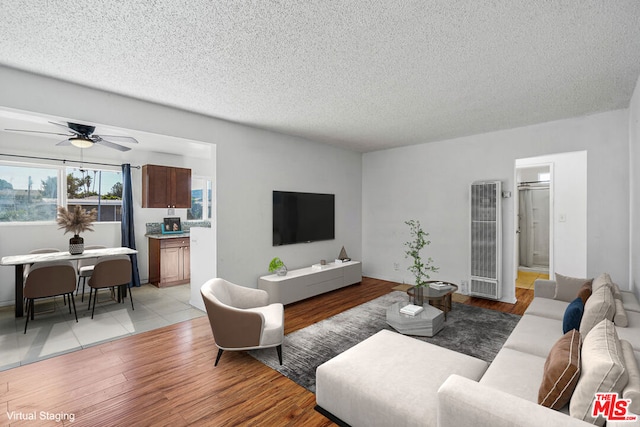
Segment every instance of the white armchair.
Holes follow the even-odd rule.
[[[208,280],[201,288],[201,292],[216,344],[219,349],[215,363],[217,365],[224,350],[249,350],[263,348],[276,347],[280,364],[282,364],[282,344],[284,337],[284,309],[281,303],[268,304],[268,295],[266,291],[237,285],[220,278]]]

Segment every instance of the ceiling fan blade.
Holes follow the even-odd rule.
[[[73,129],[72,129],[67,125],[51,121],[49,121],[49,123],[54,125],[59,126],[64,128],[69,132],[73,133],[77,135],[83,135]]]
[[[72,136],[68,134],[50,132],[40,131],[27,130],[17,129],[3,129],[6,131],[21,132],[34,133],[49,134],[53,135]]]
[[[121,151],[128,151],[132,149],[109,141],[104,140],[102,137],[95,135],[91,138],[95,143],[101,145]]]
[[[68,140],[64,140],[56,144],[58,146],[67,146],[71,145],[71,143],[70,139],[66,139]]]
[[[137,144],[138,142],[135,138],[127,136],[109,135],[95,135],[94,133],[94,136],[98,136],[104,139],[105,138],[112,141],[122,142],[131,143],[135,143]]]

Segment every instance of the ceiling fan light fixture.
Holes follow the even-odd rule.
[[[93,141],[88,138],[81,136],[77,136],[69,139],[69,142],[74,146],[80,148],[88,148],[92,146],[93,145]]]

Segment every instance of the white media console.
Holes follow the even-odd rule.
[[[285,276],[279,276],[275,274],[260,277],[258,281],[258,288],[268,292],[270,303],[279,302],[283,304],[288,304],[340,288],[361,282],[362,278],[362,270],[361,263],[356,261],[349,261],[342,263],[332,263],[322,266],[318,265],[300,269],[288,271]]]

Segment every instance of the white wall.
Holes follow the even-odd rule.
[[[631,242],[630,267],[631,285],[636,295],[640,298],[640,194],[639,196],[640,188],[640,78],[639,78],[633,95],[630,103],[629,112],[629,132],[630,164],[630,177],[631,229],[630,238]]]
[[[449,140],[369,153],[363,155],[363,243],[364,275],[407,283],[414,279],[407,271],[408,261],[404,257],[403,242],[408,240],[407,227],[402,223],[409,218],[420,219],[433,242],[424,252],[433,257],[440,270],[435,278],[459,282],[469,278],[469,184],[478,180],[502,180],[504,190],[514,192],[514,165],[516,159],[566,152],[586,150],[588,154],[587,253],[587,274],[594,275],[607,270],[620,284],[628,284],[629,215],[628,110],[617,111]],[[503,202],[503,278],[506,283],[514,283],[513,264],[513,197]],[[506,287],[503,300],[514,300],[514,289]],[[394,270],[393,263],[400,263],[400,269]]]
[[[361,154],[348,151],[298,138],[238,126],[231,131],[219,135],[218,152],[218,238],[218,271],[222,278],[256,287],[258,276],[268,274],[267,268],[270,260],[275,256],[280,257],[289,269],[305,267],[318,262],[322,259],[335,259],[344,245],[350,257],[356,260],[361,260],[361,211],[362,207],[361,166]],[[272,190],[299,191],[335,194],[336,215],[335,240],[273,247],[272,242]]]
[[[218,232],[217,251],[217,275],[247,286],[255,287],[259,276],[267,273],[267,267],[271,257],[280,256],[290,269],[307,266],[324,259],[336,258],[343,244],[352,259],[361,259],[361,198],[362,158],[361,154],[291,136],[265,131],[167,107],[141,101],[19,71],[0,66],[0,106],[100,123],[121,128],[137,130],[216,144],[216,181],[214,185],[217,207],[216,221],[213,225]],[[271,193],[273,189],[332,193],[336,195],[336,239],[331,241],[276,247],[271,246]],[[150,215],[162,217],[165,210]],[[154,163],[164,164],[160,159],[152,159]],[[11,284],[3,279],[2,288]],[[138,160],[140,164],[153,162]]]

